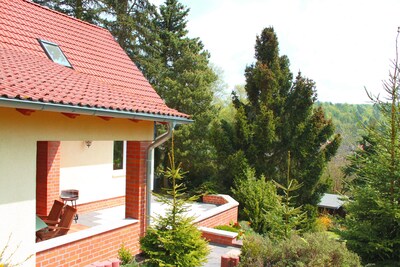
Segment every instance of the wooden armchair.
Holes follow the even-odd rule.
[[[76,209],[70,206],[66,205],[65,208],[64,212],[61,217],[60,222],[55,226],[50,226],[44,230],[39,230],[41,231],[36,232],[37,240],[45,240],[59,236],[67,234],[67,233],[70,229],[72,222],[77,211]]]
[[[54,226],[59,223],[60,216],[62,212],[64,205],[64,203],[60,201],[56,200],[55,199],[52,207],[48,215],[38,215],[47,225]]]

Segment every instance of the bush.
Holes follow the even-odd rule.
[[[129,249],[125,247],[125,245],[123,242],[119,250],[118,251],[118,257],[120,261],[121,259],[121,265],[125,265],[129,264],[133,262],[133,256]]]
[[[214,228],[220,230],[228,231],[230,232],[239,233],[241,230],[229,225],[217,225],[219,226],[215,226]]]
[[[297,235],[293,235],[289,238],[276,242],[270,240],[259,235],[252,235],[246,236],[242,249],[240,266],[244,267],[265,266],[287,267],[291,266],[318,267],[352,267],[361,266],[359,257],[355,253],[351,252],[346,248],[345,244],[331,239],[325,233],[309,233],[301,237]]]
[[[232,222],[228,225],[219,225],[214,227],[215,229],[227,231],[231,232],[238,233],[237,239],[242,239],[245,232],[241,225],[238,222],[234,223]]]
[[[245,173],[245,177],[235,180],[235,186],[232,190],[236,199],[240,204],[244,214],[244,219],[248,220],[251,224],[251,227],[258,233],[263,234],[271,231],[274,226],[282,224],[282,216],[280,208],[280,198],[277,194],[276,188],[273,182],[267,181],[264,176],[257,178],[254,169],[248,168]]]
[[[333,226],[332,216],[331,218],[331,216],[327,214],[323,214],[317,218],[318,225],[325,231],[331,230]]]

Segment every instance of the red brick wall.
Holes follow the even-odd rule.
[[[232,222],[235,223],[237,222],[238,214],[238,208],[237,206],[230,209],[203,220],[195,223],[197,224],[195,225],[212,228],[219,225],[228,225]]]
[[[227,237],[228,236],[223,236],[215,234],[204,232],[202,232],[202,237],[211,242],[219,244],[227,245],[231,246],[234,245],[235,238]]]
[[[74,242],[36,253],[36,267],[61,267],[65,266],[72,267],[78,267],[88,265],[97,261],[103,261],[110,258],[114,258],[118,256],[118,251],[123,241],[128,249],[129,248],[134,255],[139,253],[139,243],[140,223],[135,224],[116,229],[97,235]]]
[[[60,141],[38,141],[37,144],[37,158],[36,181],[36,212],[39,214],[47,215],[51,208],[55,199],[59,200],[59,189],[60,167]]]
[[[204,195],[202,199],[203,203],[208,203],[218,205],[226,204],[227,202],[227,201],[224,197],[216,195]]]
[[[95,211],[113,207],[120,206],[125,204],[125,196],[120,196],[122,197],[118,197],[107,199],[77,205],[79,215],[80,214],[82,214]]]
[[[125,213],[126,217],[134,218],[140,221],[140,235],[143,236],[145,232],[146,228],[146,169],[147,149],[151,142],[146,142],[128,141],[127,144],[126,169],[126,200]]]

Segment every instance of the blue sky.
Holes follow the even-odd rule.
[[[190,8],[188,20],[189,36],[200,38],[211,55],[211,62],[223,70],[228,92],[236,85],[245,83],[244,72],[245,66],[254,62],[254,45],[256,36],[266,27],[274,26],[280,43],[280,53],[288,56],[291,62],[291,70],[295,74],[300,70],[303,75],[316,81],[318,100],[339,103],[367,103],[368,99],[365,93],[364,87],[376,94],[382,91],[382,80],[386,79],[395,55],[395,41],[400,20],[400,0],[380,0],[375,1],[363,0],[180,0],[183,4]],[[151,0],[156,4],[162,3],[162,0]]]

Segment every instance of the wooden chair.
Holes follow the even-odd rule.
[[[64,205],[64,203],[60,201],[56,200],[55,199],[52,207],[48,215],[38,215],[47,225],[54,226],[59,223],[60,216],[62,212]]]
[[[40,240],[45,240],[63,235],[67,234],[67,233],[70,229],[72,222],[77,211],[76,209],[70,206],[66,205],[65,208],[64,212],[61,217],[60,222],[55,226],[50,226],[44,230],[39,230],[41,231],[36,232],[37,239]]]

